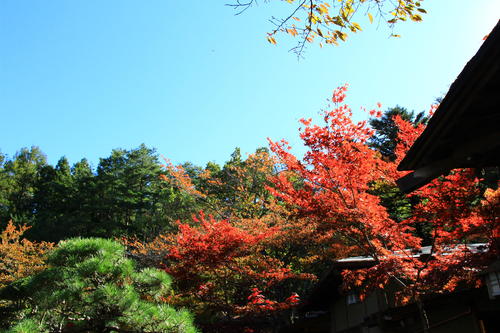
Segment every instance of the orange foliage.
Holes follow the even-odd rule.
[[[7,226],[1,235],[0,250],[0,288],[4,287],[15,280],[28,276],[45,268],[44,257],[45,253],[53,247],[52,243],[43,242],[39,243],[32,242],[26,239],[22,239],[22,235],[30,228],[26,226],[22,226],[16,227],[10,220]]]
[[[393,162],[383,160],[379,154],[368,147],[367,142],[372,133],[364,122],[353,123],[350,108],[344,104],[346,85],[335,91],[332,98],[333,108],[323,113],[325,125],[321,126],[312,124],[310,120],[301,120],[305,126],[300,135],[308,150],[302,160],[298,160],[291,152],[287,141],[270,142],[272,149],[286,168],[273,179],[275,187],[269,190],[290,206],[297,216],[305,217],[317,224],[318,237],[332,238],[323,245],[343,247],[345,255],[363,255],[373,258],[375,264],[372,268],[344,271],[343,276],[347,287],[362,287],[365,293],[375,288],[383,288],[390,281],[398,281],[401,287],[400,301],[405,302],[417,299],[424,294],[452,291],[460,285],[477,285],[478,279],[476,272],[484,267],[491,258],[498,255],[499,245],[493,236],[499,229],[497,195],[488,192],[484,201],[479,205],[473,202],[482,195],[478,181],[470,170],[457,170],[444,177],[435,180],[412,195],[417,196],[420,203],[414,207],[414,215],[409,219],[398,223],[391,219],[377,196],[370,193],[370,185],[382,182],[395,185],[395,180],[405,174],[396,171],[397,164],[423,130],[422,125],[416,127],[396,116],[395,121],[399,128],[399,140],[396,148],[397,160]],[[416,225],[426,225],[430,230],[430,240],[425,241],[416,235]],[[431,245],[430,254],[426,260],[416,255],[423,245]],[[476,250],[464,245],[473,242],[487,242],[483,250]]]
[[[220,218],[261,218],[270,211],[277,208],[273,199],[264,186],[269,183],[267,179],[274,171],[276,161],[266,150],[259,150],[255,153],[249,155],[247,159],[233,164],[227,163],[222,170],[213,171],[208,168],[204,170],[193,179],[188,174],[180,164],[175,166],[168,162],[165,166],[168,174],[161,177],[183,192],[194,197],[201,203],[204,211]]]
[[[165,159],[166,164],[162,166],[168,170],[170,177],[168,177],[165,175],[160,175],[161,178],[191,195],[196,196],[203,198],[205,197],[205,194],[201,192],[196,188],[188,174],[181,165],[174,166],[168,159]]]

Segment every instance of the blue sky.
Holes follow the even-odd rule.
[[[49,162],[55,163],[63,154],[73,163],[86,156],[95,167],[99,158],[108,156],[113,148],[132,149],[143,143],[177,163],[189,161],[202,165],[209,161],[223,163],[237,146],[247,153],[267,144],[267,137],[277,140],[285,138],[298,147],[298,118],[316,117],[335,87],[349,82],[348,102],[356,113],[362,105],[369,108],[381,101],[384,109],[398,104],[414,111],[427,110],[436,98],[444,95],[452,82],[481,45],[483,36],[489,33],[500,17],[500,2],[493,0],[460,1],[452,0],[425,0],[422,5],[428,12],[421,23],[405,23],[395,29],[403,38],[388,38],[389,32],[383,25],[369,24],[368,18],[358,19],[365,31],[350,37],[348,42],[338,47],[310,46],[300,62],[288,49],[295,44],[287,38],[278,39],[278,47],[266,43],[266,32],[273,28],[267,19],[285,13],[286,6],[265,4],[264,0],[238,17],[224,4],[231,1],[103,0],[1,0],[0,8],[0,152],[11,156],[22,147],[39,146],[48,156]]]

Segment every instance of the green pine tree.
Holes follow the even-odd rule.
[[[17,314],[17,319],[7,332],[158,332],[179,332],[186,333],[197,332],[191,314],[186,310],[177,310],[165,303],[165,297],[171,295],[171,278],[163,271],[147,268],[139,272],[135,270],[133,261],[125,257],[125,248],[115,241],[97,238],[82,239],[77,238],[61,242],[59,247],[50,255],[47,261],[49,268],[33,276],[19,280],[0,291],[0,298],[9,299],[25,306]]]

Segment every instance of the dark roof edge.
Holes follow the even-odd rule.
[[[450,119],[457,116],[457,112],[462,114],[468,105],[467,102],[469,96],[480,89],[480,84],[485,82],[485,72],[491,69],[491,64],[487,61],[492,49],[500,42],[500,19],[487,38],[474,56],[469,61],[453,83],[434,115],[430,120],[424,132],[419,136],[398,166],[398,171],[417,169],[416,165],[420,161],[421,157],[434,142],[435,137],[449,124]],[[499,61],[496,59],[490,59],[494,63]]]

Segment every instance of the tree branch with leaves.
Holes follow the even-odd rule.
[[[328,1],[320,0],[281,0],[291,6],[289,14],[281,18],[272,16],[270,20],[275,27],[268,33],[267,40],[272,44],[277,44],[277,36],[283,34],[298,38],[296,45],[289,50],[302,57],[307,44],[317,42],[321,47],[325,44],[337,45],[347,40],[349,33],[356,33],[363,30],[359,21],[364,15],[371,23],[378,18],[379,23],[386,23],[392,31],[391,37],[401,37],[394,33],[394,27],[398,23],[410,20],[416,22],[422,21],[422,15],[427,11],[421,6],[422,1],[408,0],[332,0]],[[238,1],[227,4],[235,10],[237,15],[241,14],[253,6],[258,4],[258,0]]]

